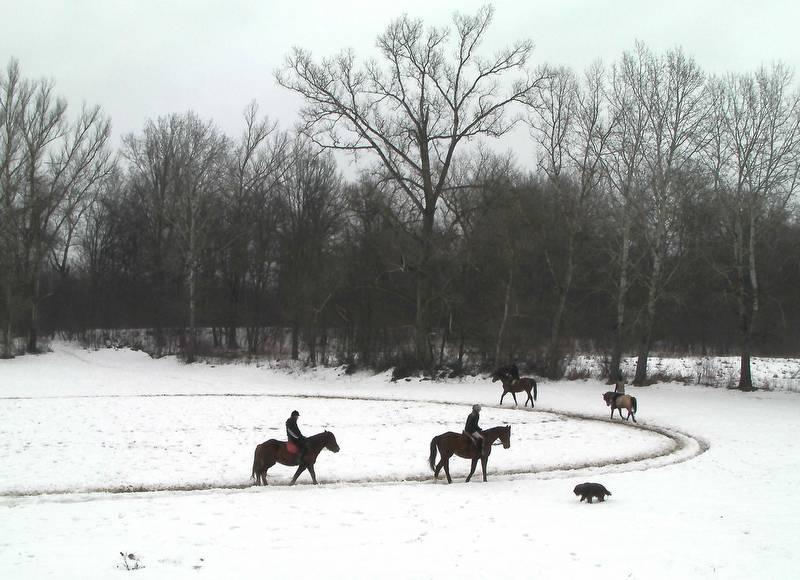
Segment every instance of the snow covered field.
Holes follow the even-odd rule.
[[[683,385],[662,385],[628,390],[638,398],[640,429],[609,418],[600,394],[607,388],[597,381],[541,383],[536,410],[496,406],[502,389],[485,377],[446,382],[410,381],[391,383],[386,374],[345,376],[332,370],[292,374],[254,365],[182,365],[172,358],[153,360],[143,353],[124,350],[85,351],[73,345],[56,344],[53,353],[0,362],[0,578],[227,577],[427,578],[505,576],[515,578],[793,578],[800,570],[795,538],[800,525],[800,456],[796,438],[800,420],[800,396],[790,390],[750,393]],[[489,482],[462,483],[469,463],[455,458],[451,465],[454,485],[434,481],[427,465],[430,438],[446,430],[460,430],[473,402],[482,403],[481,426],[512,424],[511,449],[494,448],[489,463]],[[284,435],[283,422],[296,407],[306,436],[327,428],[336,434],[341,453],[322,452],[317,463],[318,487],[304,474],[296,487],[286,486],[294,470],[280,465],[269,470],[270,487],[250,487],[253,448],[261,441]],[[571,489],[583,481],[601,481],[613,494],[604,504],[580,504]],[[763,372],[792,377],[794,361],[778,361]]]

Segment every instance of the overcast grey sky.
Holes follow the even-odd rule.
[[[309,49],[319,58],[350,46],[360,56],[374,50],[374,39],[391,20],[404,12],[436,25],[448,25],[454,11],[474,12],[485,0],[409,0],[398,2],[301,0],[276,2],[269,0],[0,0],[0,59],[4,68],[10,57],[18,57],[24,77],[51,77],[74,111],[83,102],[101,105],[112,118],[115,136],[141,129],[147,118],[192,109],[204,117],[214,119],[230,136],[240,132],[242,109],[254,98],[266,113],[289,129],[299,104],[295,96],[275,84],[273,73],[293,45]],[[636,0],[495,0],[495,21],[487,36],[487,50],[527,37],[536,43],[532,64],[548,63],[569,65],[579,70],[598,57],[610,63],[640,40],[657,51],[681,45],[707,72],[747,71],[780,59],[800,73],[800,2],[793,0],[680,0],[658,1]]]

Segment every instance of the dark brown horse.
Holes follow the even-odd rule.
[[[447,432],[433,438],[430,445],[430,451],[429,464],[437,480],[441,469],[444,468],[448,483],[453,483],[449,471],[449,461],[454,454],[472,461],[470,471],[465,481],[469,482],[475,470],[479,458],[482,466],[483,482],[487,482],[486,471],[488,457],[491,452],[491,447],[495,440],[499,439],[506,450],[510,447],[510,432],[511,426],[499,426],[483,430],[482,434],[485,442],[484,447],[485,451],[484,455],[480,455],[470,437],[462,433]],[[439,463],[435,464],[437,450],[441,457]]]
[[[294,484],[303,471],[307,469],[311,475],[313,483],[317,484],[314,467],[317,457],[323,448],[327,449],[335,453],[339,452],[340,448],[333,433],[327,431],[310,436],[306,440],[307,445],[303,464],[299,465],[297,454],[287,451],[287,442],[271,439],[258,445],[255,450],[251,478],[255,478],[257,485],[267,485],[267,470],[277,463],[288,466],[299,466],[290,483]]]
[[[630,395],[616,393],[611,391],[607,391],[602,395],[608,407],[611,407],[611,419],[613,419],[615,410],[617,410],[621,419],[623,418],[622,409],[626,409],[628,411],[628,415],[625,420],[633,419],[636,424],[635,413],[637,410],[637,401],[635,397]]]
[[[520,392],[526,392],[528,396],[523,406],[527,406],[527,402],[530,400],[532,408],[534,407],[534,401],[538,398],[537,385],[535,379],[529,377],[515,378],[511,374],[498,370],[493,375],[491,382],[502,381],[503,387],[503,391],[500,401],[501,406],[504,397],[507,393],[511,393],[516,405],[518,404],[515,393]]]

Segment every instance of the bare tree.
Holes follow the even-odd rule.
[[[446,186],[453,159],[461,145],[472,138],[483,136],[495,137],[506,133],[514,123],[507,111],[511,104],[528,100],[541,79],[525,74],[525,66],[533,49],[529,41],[518,42],[489,59],[479,57],[477,51],[492,20],[493,8],[484,6],[475,16],[454,15],[454,35],[446,29],[424,28],[422,21],[404,16],[394,22],[376,39],[383,64],[371,60],[363,67],[357,66],[354,54],[349,50],[317,64],[305,50],[295,49],[288,58],[285,68],[275,75],[281,85],[300,94],[307,101],[301,112],[304,132],[323,147],[375,154],[386,177],[393,180],[414,206],[419,220],[417,235],[419,250],[416,260],[416,353],[419,364],[429,367],[433,358],[430,337],[433,294],[431,265],[434,252],[434,226],[437,204]],[[523,71],[523,77],[509,84],[504,80],[513,71]]]
[[[604,93],[605,73],[601,64],[595,64],[587,70],[580,82],[570,69],[560,68],[544,74],[547,79],[538,90],[536,104],[529,122],[542,153],[540,166],[557,192],[559,204],[566,230],[563,264],[557,265],[546,255],[547,262],[556,287],[557,299],[551,323],[551,330],[547,358],[547,374],[555,379],[562,375],[560,345],[563,320],[575,271],[575,256],[578,249],[577,241],[597,196],[603,176],[602,158],[606,155],[612,124],[608,115]]]
[[[12,59],[0,83],[3,95],[1,105],[3,120],[2,158],[0,163],[3,203],[2,226],[9,256],[15,256],[16,285],[20,290],[28,311],[28,352],[38,351],[39,309],[41,298],[41,275],[49,255],[61,243],[59,263],[66,267],[75,225],[91,201],[97,184],[112,171],[113,163],[108,147],[110,123],[99,107],[84,108],[73,123],[66,117],[67,103],[54,95],[54,84],[50,81],[29,81],[21,78],[17,62]],[[7,307],[14,303],[14,282],[5,284]]]
[[[123,147],[122,154],[127,163],[128,183],[130,194],[143,215],[144,230],[142,234],[144,250],[146,254],[148,267],[147,274],[154,296],[152,319],[147,323],[154,328],[157,353],[165,346],[164,323],[166,317],[168,275],[174,268],[175,227],[171,218],[175,210],[174,182],[175,176],[174,166],[177,162],[177,143],[180,120],[178,115],[174,115],[147,121],[141,134],[129,134],[123,137]]]
[[[642,155],[645,184],[644,195],[638,198],[639,212],[643,217],[642,226],[650,253],[649,270],[644,276],[647,297],[641,318],[635,384],[645,384],[647,377],[647,364],[658,302],[662,291],[674,271],[667,269],[666,260],[669,253],[674,252],[676,235],[679,229],[678,213],[683,197],[694,193],[681,186],[687,173],[691,172],[696,163],[695,156],[704,146],[702,128],[709,111],[705,88],[705,76],[694,61],[679,50],[672,50],[659,57],[639,43],[633,56],[629,57],[636,73],[632,78],[631,90],[646,112],[646,119]]]
[[[226,138],[216,127],[212,121],[204,121],[190,111],[180,119],[174,184],[176,200],[175,213],[172,218],[176,225],[185,263],[188,301],[189,342],[187,352],[187,362],[193,362],[196,351],[196,301],[197,277],[201,255],[208,245],[211,223],[215,216],[212,210],[214,197],[220,195],[224,155],[227,144]]]
[[[706,129],[710,136],[705,155],[713,180],[713,189],[720,197],[724,210],[723,225],[732,249],[734,269],[732,279],[738,312],[741,351],[739,388],[746,391],[753,390],[750,362],[761,305],[756,245],[765,234],[761,226],[770,214],[782,212],[798,189],[800,172],[800,93],[791,91],[792,75],[784,65],[776,64],[770,69],[763,68],[754,74],[730,75],[713,83],[714,112]]]
[[[147,122],[142,136],[127,135],[123,140],[132,190],[144,212],[151,255],[152,273],[157,299],[155,323],[158,346],[163,346],[163,311],[160,302],[165,299],[168,276],[182,269],[186,277],[189,337],[188,361],[193,360],[195,349],[196,317],[196,280],[200,256],[208,243],[212,198],[219,193],[224,168],[222,164],[227,143],[225,138],[211,121],[202,121],[193,111],[180,115],[174,114]]]
[[[640,85],[642,72],[640,62],[629,53],[625,53],[619,64],[613,66],[608,93],[608,98],[613,124],[609,145],[609,154],[603,158],[605,172],[610,184],[611,207],[617,210],[619,239],[616,248],[610,252],[617,265],[614,301],[615,318],[613,343],[608,378],[613,381],[621,380],[620,364],[626,333],[626,315],[627,297],[630,286],[629,270],[630,266],[631,231],[637,216],[636,208],[640,206],[638,198],[644,188],[642,184],[644,135],[647,122],[647,113],[643,101],[637,97],[636,87]]]
[[[281,225],[282,246],[281,283],[292,329],[292,358],[297,359],[299,355],[299,342],[301,330],[305,331],[310,361],[316,363],[316,346],[320,317],[336,288],[327,277],[331,245],[342,211],[342,202],[340,194],[340,178],[331,152],[319,152],[299,136],[295,142],[292,153],[292,162],[283,184],[281,197],[284,210]]]
[[[240,320],[240,312],[247,283],[253,284],[252,305],[248,327],[248,348],[254,353],[258,345],[261,296],[273,261],[270,257],[276,228],[274,210],[275,193],[288,167],[288,137],[269,117],[259,117],[258,107],[253,101],[243,110],[244,129],[229,151],[227,163],[227,174],[222,203],[223,225],[219,233],[225,238],[220,241],[221,268],[228,301],[226,319],[227,348],[237,348],[236,329]]]
[[[7,358],[13,355],[12,348],[19,290],[15,273],[20,271],[21,249],[19,245],[18,215],[24,181],[25,164],[24,144],[22,138],[22,126],[24,109],[30,98],[30,85],[21,78],[18,63],[12,59],[0,79],[0,258],[0,278],[3,294],[3,357]]]

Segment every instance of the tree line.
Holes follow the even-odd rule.
[[[288,335],[291,356],[312,362],[347,361],[370,366],[405,365],[422,370],[521,361],[544,376],[561,377],[568,356],[583,349],[606,353],[608,378],[620,380],[620,357],[629,353],[639,357],[634,383],[647,383],[651,349],[741,355],[741,389],[751,389],[750,356],[796,353],[800,342],[800,231],[795,196],[800,175],[800,97],[791,73],[782,63],[724,76],[710,75],[680,49],[657,53],[640,43],[609,65],[596,63],[581,73],[566,67],[529,66],[533,44],[521,40],[487,58],[480,49],[494,13],[489,6],[472,15],[456,15],[450,28],[435,28],[407,16],[394,20],[377,39],[379,58],[361,63],[350,50],[321,61],[302,49],[291,51],[275,81],[304,98],[299,128],[284,130],[252,103],[244,110],[239,135],[225,135],[214,122],[189,111],[151,119],[112,150],[110,121],[99,107],[85,107],[72,116],[51,81],[25,79],[14,59],[0,75],[0,309],[3,356],[15,355],[15,338],[25,337],[25,351],[37,352],[42,332],[148,327],[157,347],[177,328],[187,361],[206,351],[268,352],[275,332]],[[535,160],[498,153],[490,143],[515,127],[524,127],[536,146]],[[352,154],[361,160],[358,176],[343,178],[336,150]]]

